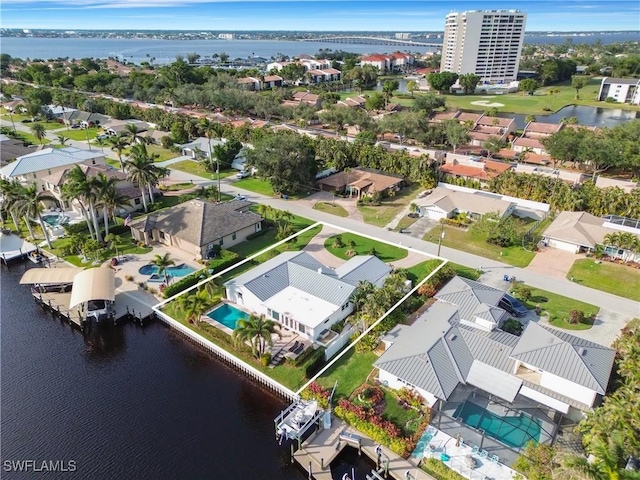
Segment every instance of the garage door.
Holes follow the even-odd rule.
[[[555,248],[573,253],[577,253],[579,249],[579,246],[569,243],[558,240],[551,239],[548,241],[548,245],[553,248]]]

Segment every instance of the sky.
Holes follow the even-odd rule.
[[[640,0],[537,0],[521,1],[491,0],[483,1],[395,0],[208,0],[0,0],[0,27],[15,28],[137,30],[196,30],[200,31],[267,30],[328,31],[440,31],[444,29],[444,17],[448,12],[480,9],[520,9],[528,14],[526,30],[534,31],[640,30]]]

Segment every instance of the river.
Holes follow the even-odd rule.
[[[149,39],[79,38],[69,38],[1,37],[0,52],[19,58],[41,58],[45,59],[63,57],[77,58],[92,57],[99,58],[116,57],[137,63],[154,57],[156,63],[168,63],[175,60],[176,55],[185,55],[194,51],[203,57],[226,52],[231,59],[258,56],[268,59],[279,53],[290,56],[315,53],[322,49],[342,50],[361,54],[374,52],[385,53],[401,50],[425,52],[427,47],[399,47],[391,45],[347,44],[277,40],[171,40]],[[603,35],[577,36],[525,36],[525,44],[538,44],[561,43],[570,37],[573,43],[593,43],[600,40],[603,44],[626,41],[637,40],[637,34],[629,33],[615,33]],[[433,39],[426,42],[441,43],[442,39]]]
[[[12,460],[60,461],[76,463],[75,473],[41,474],[42,478],[97,479],[174,479],[179,478],[222,479],[274,479],[297,480],[305,478],[296,467],[285,466],[282,450],[275,441],[273,419],[285,404],[232,370],[221,364],[158,322],[142,327],[131,324],[108,328],[85,335],[43,312],[32,299],[28,287],[17,284],[26,267],[16,264],[0,272],[1,293],[1,381],[2,479],[34,478],[34,474],[8,472],[4,462]]]

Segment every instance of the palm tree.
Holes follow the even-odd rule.
[[[165,168],[155,166],[154,163],[160,155],[154,153],[149,154],[145,144],[136,144],[131,147],[130,152],[130,157],[137,159],[146,164],[147,164],[146,169],[147,181],[145,182],[148,189],[150,202],[153,203],[154,201],[153,187],[157,185],[160,179],[167,175],[168,175],[169,170]]]
[[[277,332],[278,327],[276,323],[271,320],[267,320],[264,314],[257,316],[252,314],[247,320],[242,319],[237,322],[236,328],[233,333],[233,338],[237,345],[248,341],[256,358],[260,358],[265,351],[267,345],[273,345],[272,334]]]
[[[57,135],[57,139],[60,145],[64,146],[69,139],[69,138],[66,137],[62,135]]]
[[[125,126],[125,130],[124,134],[128,139],[130,144],[142,143],[146,143],[145,138],[140,134],[142,133],[134,123],[130,123]]]
[[[116,187],[117,179],[113,178],[108,178],[103,173],[99,173],[97,177],[92,181],[96,196],[97,204],[102,207],[103,213],[103,218],[105,226],[105,236],[109,235],[109,216],[115,221],[115,212],[119,207],[130,206],[130,200],[125,196],[120,193]]]
[[[40,123],[35,123],[31,126],[30,130],[31,132],[42,145],[43,141],[43,140],[46,136],[46,130],[44,126]]]
[[[63,187],[64,195],[68,198],[77,200],[81,206],[85,215],[85,219],[87,219],[87,213],[91,217],[95,234],[96,240],[101,243],[102,237],[95,206],[96,200],[96,195],[93,183],[91,179],[87,178],[85,171],[81,167],[77,165],[66,174],[66,181]],[[88,209],[84,208],[87,204]]]
[[[613,431],[606,441],[600,437],[594,437],[591,443],[588,447],[589,452],[593,455],[592,461],[583,456],[573,455],[569,455],[562,460],[562,467],[561,478],[569,480],[636,480],[640,479],[640,473],[625,469],[625,464],[628,456],[625,452],[620,435]]]
[[[16,230],[20,231],[19,220],[15,206],[16,202],[21,199],[25,188],[16,180],[8,181],[4,179],[0,179],[0,208],[7,210],[11,216]]]
[[[204,315],[209,308],[211,301],[205,289],[192,294],[184,295],[178,298],[177,309],[185,314],[185,320],[196,325],[202,315]]]
[[[375,285],[369,281],[365,281],[361,280],[352,294],[350,300],[353,304],[356,312],[361,311],[367,300],[370,294],[372,294],[376,289]]]
[[[165,285],[169,283],[168,268],[171,266],[175,265],[175,261],[170,258],[170,254],[168,253],[162,255],[155,255],[154,259],[150,261],[150,264],[155,265],[158,271],[158,275],[163,275]]]
[[[30,218],[38,219],[49,248],[53,248],[47,231],[44,224],[41,214],[44,208],[42,204],[42,200],[56,201],[56,197],[38,192],[37,186],[34,184],[25,188],[20,199],[15,202],[15,207],[18,212],[23,215],[30,233],[33,238],[35,237],[30,224]]]
[[[117,135],[109,138],[109,143],[111,147],[111,150],[117,154],[122,169],[124,172],[124,164],[122,159],[122,155],[129,144],[128,140],[125,136],[121,135]]]
[[[145,188],[155,182],[153,162],[147,157],[136,155],[131,156],[133,157],[125,161],[125,165],[128,179],[139,186],[142,198],[144,211],[148,211],[147,203],[145,193]],[[150,200],[153,201],[153,200],[150,196]]]

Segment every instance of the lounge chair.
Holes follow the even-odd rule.
[[[488,456],[488,452],[484,449],[479,452],[479,457],[482,458],[487,458]]]
[[[479,447],[477,445],[473,445],[472,450],[472,454],[477,454],[479,451]]]
[[[494,463],[499,463],[499,458],[498,456],[494,454],[495,455],[491,455],[490,460]]]
[[[305,347],[306,346],[302,343],[299,343],[298,347],[293,351],[293,353],[298,354],[302,353],[304,351]]]
[[[300,342],[296,340],[292,346],[288,349],[289,352],[293,352],[299,347],[300,343]]]

